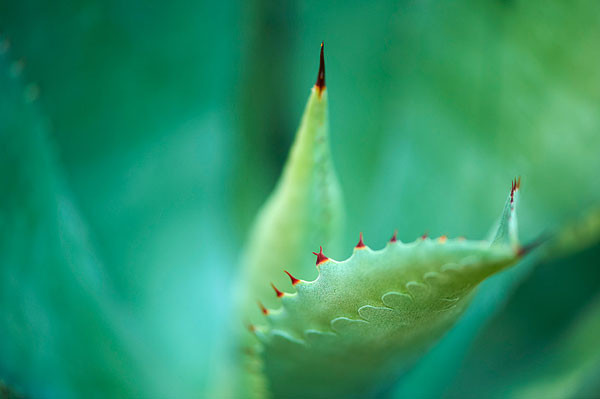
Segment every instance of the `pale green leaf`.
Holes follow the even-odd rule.
[[[254,329],[260,343],[258,365],[263,368],[269,391],[276,397],[363,397],[373,395],[390,384],[444,334],[459,318],[468,306],[478,285],[488,277],[516,263],[520,256],[519,247],[503,242],[477,241],[441,238],[437,239],[422,238],[407,244],[393,240],[378,252],[360,244],[349,259],[341,262],[326,258],[318,264],[319,277],[312,281],[299,281],[294,284],[295,292],[283,294],[280,308],[269,309],[265,322]],[[500,225],[509,225],[516,222],[515,208],[518,188],[514,188],[509,195],[511,212],[502,214]]]
[[[270,281],[280,287],[289,286],[289,278],[283,273],[284,269],[292,273],[308,273],[313,270],[306,268],[312,256],[309,249],[323,245],[331,248],[335,247],[343,219],[343,206],[341,192],[332,164],[329,147],[328,101],[326,88],[322,91],[315,85],[310,95],[297,134],[281,177],[273,193],[259,214],[249,238],[241,263],[241,285],[238,291],[239,300],[245,316],[254,321],[261,314],[255,301],[261,301],[268,305],[273,303],[273,290],[270,286]]]

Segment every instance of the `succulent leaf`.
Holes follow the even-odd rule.
[[[309,248],[324,242],[329,247],[339,228],[342,214],[341,197],[330,158],[327,137],[327,93],[325,89],[323,51],[317,83],[313,88],[288,160],[276,189],[259,215],[242,263],[242,286],[238,293],[245,319],[251,323],[249,329],[258,341],[243,340],[248,355],[243,362],[246,372],[242,378],[250,397],[366,397],[386,388],[457,321],[468,306],[479,283],[488,277],[514,264],[526,252],[518,245],[516,209],[521,180],[514,180],[502,213],[495,229],[488,240],[474,241],[442,237],[431,239],[424,236],[411,243],[399,242],[395,233],[384,249],[373,250],[364,244],[362,233],[352,256],[343,262],[325,256],[322,245],[315,253],[318,276],[311,280],[314,269],[304,256]]]
[[[334,247],[343,221],[343,206],[341,193],[338,181],[334,171],[329,148],[328,101],[324,78],[323,47],[321,47],[321,62],[317,82],[311,92],[294,142],[281,177],[272,194],[258,216],[250,236],[249,241],[242,259],[242,274],[239,301],[246,316],[251,321],[259,320],[260,310],[255,304],[258,299],[267,305],[274,303],[270,281],[278,287],[289,286],[289,280],[282,270],[284,268],[294,274],[314,272],[312,267],[308,267],[310,254],[306,249],[325,244],[330,248]]]
[[[339,262],[332,259],[321,260],[318,266],[319,276],[313,281],[300,281],[293,286],[297,292],[271,296],[280,298],[282,307],[268,310],[265,323],[254,331],[262,346],[261,355],[270,389],[274,396],[320,397],[349,396],[363,397],[374,393],[374,386],[381,388],[389,385],[402,369],[407,367],[453,325],[467,307],[478,284],[488,277],[514,264],[519,258],[519,251],[509,244],[497,241],[473,241],[461,239],[443,239],[420,238],[410,244],[391,240],[382,250],[373,250],[359,243],[350,259]],[[514,188],[510,213],[504,212],[500,224],[504,227],[516,222]],[[290,381],[294,381],[294,392],[290,391]]]

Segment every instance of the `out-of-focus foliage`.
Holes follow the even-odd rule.
[[[600,328],[600,309],[598,299],[589,308],[585,310],[583,315],[577,319],[568,332],[561,337],[561,341],[553,348],[553,352],[544,359],[539,369],[531,368],[528,374],[517,377],[521,385],[514,389],[513,396],[520,398],[525,398],[536,396],[551,398],[576,397],[592,397],[596,395],[600,386],[597,378],[600,367],[600,354],[596,343],[598,332]]]
[[[237,47],[233,47],[237,14],[226,4],[197,4],[196,12],[188,13],[188,3],[171,3],[169,10],[158,4],[90,1],[77,3],[32,1],[28,2],[0,2],[0,27],[7,64],[23,59],[21,93],[35,86],[40,92],[34,106],[42,114],[38,117],[46,127],[47,139],[39,143],[18,135],[22,146],[31,146],[59,160],[60,180],[66,180],[66,200],[77,210],[64,216],[67,226],[80,220],[109,283],[98,288],[101,301],[116,302],[124,320],[95,315],[88,299],[69,296],[70,291],[84,291],[74,269],[60,270],[38,252],[33,242],[3,223],[2,237],[13,237],[10,246],[19,244],[19,251],[38,256],[39,267],[33,268],[23,260],[0,261],[2,274],[15,276],[8,282],[15,288],[2,294],[11,299],[9,310],[3,301],[1,314],[13,323],[10,330],[1,329],[2,343],[13,350],[17,339],[23,342],[24,355],[1,355],[0,370],[6,382],[33,396],[63,397],[92,390],[110,395],[140,393],[184,397],[203,390],[215,354],[214,344],[228,305],[226,300],[214,301],[225,291],[227,274],[236,258],[227,212],[234,115],[227,105],[235,95]],[[51,203],[25,190],[47,185],[49,171],[36,156],[26,158],[38,162],[28,166],[23,158],[21,166],[32,170],[25,187],[16,187],[15,169],[1,168],[2,186],[19,203],[18,192],[34,198],[48,212],[58,213]],[[45,324],[54,324],[52,313],[76,322],[82,313],[96,322],[78,321],[86,330],[56,328],[46,332],[41,325],[28,323],[26,316],[32,300],[25,287],[46,284],[54,288],[43,302],[52,309],[36,309]],[[96,330],[93,323],[100,323],[107,332],[122,327],[128,337],[118,337],[113,348],[107,351],[84,333]],[[39,231],[37,240],[60,251],[55,217],[38,213],[54,230]],[[2,102],[18,101],[23,95],[2,89]],[[2,126],[2,141],[13,140],[14,131]],[[83,377],[80,381],[65,376],[72,368]],[[77,359],[77,364],[62,366],[57,360]],[[149,379],[130,377],[145,369]],[[119,367],[108,367],[105,358],[121,363]],[[122,360],[130,349],[135,360]],[[7,196],[2,197],[2,210],[7,210]],[[99,341],[111,339],[98,330]],[[23,155],[11,152],[10,156],[16,160]],[[83,239],[78,231],[73,240]],[[9,210],[10,218],[20,217]],[[28,118],[19,122],[33,124]]]
[[[0,98],[0,181],[4,194],[0,200],[0,269],[1,281],[0,378],[20,392],[45,397],[76,396],[93,389],[114,394],[184,397],[204,392],[225,337],[232,275],[251,220],[278,177],[315,72],[315,46],[326,40],[332,151],[346,199],[348,217],[343,249],[329,255],[345,259],[361,230],[374,247],[382,246],[396,227],[406,242],[423,233],[482,237],[513,175],[523,176],[521,229],[526,243],[543,230],[551,231],[600,201],[600,53],[598,49],[600,3],[590,0],[559,2],[506,0],[340,2],[191,2],[25,0],[0,2],[3,59]],[[598,292],[593,283],[600,278],[595,248],[543,263],[531,274],[527,263],[486,282],[467,315],[398,387],[399,393],[459,396],[465,380],[481,382],[471,393],[493,391],[511,377],[497,372],[502,367],[517,370],[544,363],[545,342],[569,352],[567,325],[577,332],[577,315]],[[549,319],[524,317],[523,304],[539,304],[528,316],[543,308],[555,315]],[[484,325],[503,325],[512,332],[486,341],[495,328]],[[526,359],[503,350],[514,345],[530,350]],[[549,300],[560,287],[560,312],[552,312]],[[9,76],[22,67],[22,71],[17,80]],[[95,283],[79,278],[90,273]],[[484,358],[490,368],[477,368]]]

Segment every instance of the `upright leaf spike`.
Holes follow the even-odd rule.
[[[312,88],[290,152],[281,176],[272,194],[258,214],[251,231],[240,262],[241,266],[235,300],[238,308],[237,316],[248,321],[259,335],[260,331],[258,327],[266,323],[261,307],[251,306],[257,300],[266,305],[265,309],[276,309],[284,299],[295,295],[279,295],[277,288],[275,296],[267,281],[271,281],[278,286],[292,285],[298,287],[304,285],[291,274],[310,276],[315,274],[308,249],[324,244],[335,250],[343,222],[344,210],[341,192],[331,159],[329,145],[328,101],[325,83],[325,70],[323,48],[322,44],[317,82]],[[243,364],[239,364],[239,383],[232,387],[234,397],[251,396],[261,398],[267,395],[265,375],[255,372],[248,374]],[[240,331],[240,347],[252,346],[256,336]],[[263,361],[256,357],[251,362],[254,369]],[[290,280],[281,273],[285,266]],[[269,312],[269,320],[278,312]]]
[[[272,194],[258,214],[242,257],[239,285],[236,295],[243,315],[255,323],[264,322],[258,309],[251,304],[258,299],[268,307],[278,306],[267,281],[271,281],[280,288],[290,284],[281,271],[285,267],[292,274],[314,275],[314,268],[308,268],[310,257],[309,249],[325,244],[334,251],[343,220],[343,203],[338,181],[332,164],[329,145],[328,106],[327,91],[325,85],[324,47],[322,43],[320,51],[320,62],[317,80],[312,89],[290,152],[281,176]]]
[[[518,249],[518,229],[516,211],[521,183],[521,178],[519,177],[511,181],[511,189],[508,195],[506,202],[499,220],[496,225],[496,227],[490,237],[492,244],[507,243],[511,245],[514,249]]]

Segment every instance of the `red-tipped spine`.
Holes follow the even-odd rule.
[[[265,308],[263,304],[261,302],[257,302],[259,307],[261,310],[261,311],[265,316],[269,314],[269,310]]]
[[[394,243],[397,242],[397,230],[395,230],[393,235],[389,241],[390,243]]]
[[[427,238],[428,236],[428,232],[426,232],[421,236],[421,240],[422,238],[423,240]]]
[[[300,282],[300,280],[291,275],[292,274],[285,270],[283,271],[290,277],[292,285],[294,286]]]
[[[325,73],[324,52],[324,42],[321,43],[320,56],[320,62],[317,80],[316,79],[315,87],[317,88],[319,95],[322,93],[326,86],[325,83]]]
[[[359,241],[355,248],[358,249],[362,249],[366,246],[365,245],[363,241],[363,234],[364,233],[360,232],[359,237]]]
[[[271,285],[275,292],[277,297],[280,298],[284,295],[284,293],[277,289],[273,283],[271,283]]]
[[[319,253],[313,252],[313,254],[317,256],[316,264],[317,266],[329,260],[323,253],[322,247],[320,247],[320,251]]]
[[[521,178],[519,177],[517,180],[516,176],[513,181],[511,183],[511,191],[510,195],[511,199],[511,203],[513,203],[514,199],[514,193],[519,189],[520,189]]]

